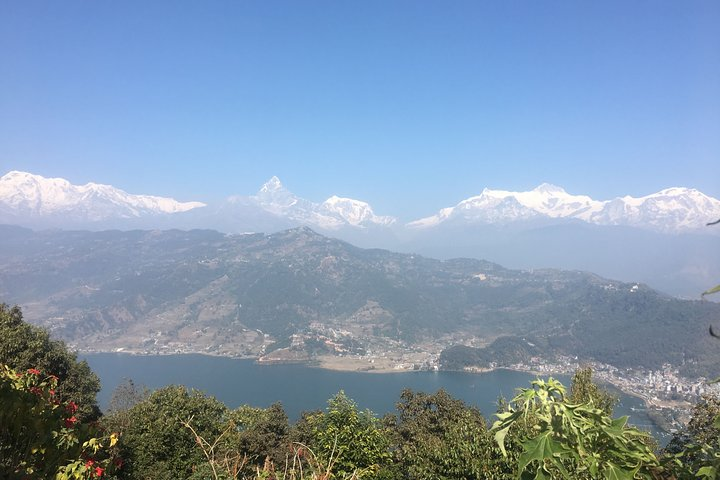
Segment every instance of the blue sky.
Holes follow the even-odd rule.
[[[337,1],[38,1],[0,2],[0,174],[13,169],[66,178],[78,184],[90,181],[112,184],[130,192],[170,196],[183,200],[214,201],[233,194],[250,194],[274,174],[296,194],[318,202],[334,194],[370,201],[376,212],[414,220],[489,188],[525,190],[547,181],[601,200],[625,194],[640,196],[671,186],[689,186],[720,198],[720,2],[714,1]]]

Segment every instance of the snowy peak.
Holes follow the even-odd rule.
[[[320,205],[321,209],[329,214],[342,218],[346,222],[355,226],[360,226],[372,224],[381,225],[392,225],[397,219],[387,216],[376,216],[368,203],[357,200],[335,196],[332,196]]]
[[[52,209],[64,204],[71,203],[75,193],[70,183],[64,179],[58,178],[47,179],[40,176],[18,171],[12,171],[0,178],[0,201],[12,208],[20,208],[24,210],[39,211],[43,209]]]
[[[562,188],[548,183],[544,183],[530,191],[522,192],[516,192],[501,190],[493,190],[485,188],[479,196],[471,197],[458,203],[455,207],[450,207],[443,209],[435,215],[412,222],[407,225],[414,228],[423,228],[437,225],[449,219],[456,219],[473,223],[505,223],[544,217],[554,218],[567,217],[586,219],[594,212],[602,208],[602,202],[597,202],[586,196],[569,194]]]
[[[277,176],[274,176],[264,184],[262,186],[254,198],[258,204],[267,210],[275,214],[282,215],[285,211],[298,203],[301,200],[284,187]]]
[[[260,188],[256,195],[250,198],[250,202],[271,214],[288,219],[300,225],[308,225],[328,230],[336,230],[345,226],[350,226],[362,228],[373,225],[389,225],[395,222],[394,218],[375,215],[371,207],[368,203],[348,198],[333,196],[320,204],[299,197],[284,187],[278,177],[274,176]]]
[[[259,194],[264,194],[276,192],[284,190],[284,186],[282,184],[280,180],[277,176],[273,176],[264,184],[259,191]]]
[[[637,198],[626,196],[607,201],[594,200],[588,196],[568,194],[563,188],[545,182],[533,190],[524,192],[484,189],[480,195],[463,200],[455,206],[442,209],[435,215],[410,222],[407,226],[417,229],[434,227],[450,220],[473,224],[507,223],[538,218],[561,219],[573,219],[600,225],[624,225],[670,232],[676,232],[703,227],[710,219],[720,218],[720,201],[693,189],[678,187],[669,188],[653,194]]]
[[[25,172],[12,171],[0,178],[0,210],[12,216],[41,218],[50,216],[61,215],[69,219],[95,222],[114,218],[130,218],[151,214],[166,214],[183,212],[206,205],[199,202],[179,202],[170,198],[145,195],[133,195],[111,186],[93,183],[82,185],[74,185],[62,178],[47,178]]]
[[[586,196],[568,194],[563,188],[545,183],[530,191],[524,192],[516,192],[497,190],[484,190],[483,195],[500,200],[507,200],[512,199],[529,212],[554,218],[571,216],[580,218],[588,212],[601,208],[603,202],[597,202]]]

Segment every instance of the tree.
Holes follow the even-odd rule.
[[[503,463],[499,451],[487,429],[485,421],[480,411],[451,396],[444,390],[440,390],[434,394],[427,394],[406,389],[401,394],[401,400],[397,405],[398,413],[395,428],[396,436],[393,450],[403,478],[416,479],[440,479],[491,478],[501,472],[505,466],[498,463]]]
[[[0,304],[0,364],[6,364],[19,371],[26,371],[30,369],[36,369],[58,377],[57,395],[62,403],[71,401],[80,406],[76,417],[84,422],[99,419],[100,413],[96,400],[96,396],[100,389],[100,381],[85,361],[78,361],[75,353],[70,352],[62,341],[52,340],[44,329],[26,323],[23,319],[21,309],[16,306],[11,308],[4,304]]]
[[[586,367],[577,370],[574,374],[571,381],[571,389],[568,398],[569,402],[575,404],[584,403],[591,404],[603,411],[606,415],[611,416],[613,412],[614,406],[618,403],[618,398],[596,384],[592,378],[592,368]]]
[[[713,479],[720,478],[720,398],[714,395],[704,395],[699,403],[694,407],[691,419],[686,427],[674,435],[665,450],[664,460],[679,478],[702,478]]]
[[[276,403],[265,409],[247,406],[242,406],[229,413],[228,418],[233,427],[227,437],[225,449],[245,459],[247,474],[255,471],[257,467],[262,467],[268,459],[274,466],[283,466],[287,458],[289,442],[289,424],[287,415],[280,403]]]
[[[169,386],[157,390],[128,410],[131,422],[122,433],[121,452],[126,465],[123,469],[123,478],[151,478],[157,480],[167,480],[191,477],[196,469],[207,465],[206,460],[201,450],[197,448],[195,434],[184,426],[184,422],[190,422],[201,438],[214,439],[220,435],[228,412],[227,407],[214,398],[206,396],[201,392],[180,386]]]
[[[360,411],[355,403],[341,391],[329,401],[325,412],[315,414],[307,418],[311,433],[310,447],[318,460],[334,472],[338,478],[354,476],[359,477],[380,477],[384,474],[383,470],[388,464],[390,459],[388,434],[370,410]]]
[[[202,431],[194,421],[194,417],[180,422],[191,433],[199,450],[205,458],[205,463],[193,466],[193,478],[233,479],[244,478],[270,478],[274,478],[275,464],[283,472],[288,466],[287,457],[290,450],[287,439],[289,428],[287,417],[279,402],[266,409],[243,406],[225,415],[222,420],[221,433],[215,437],[209,436],[212,432]],[[300,458],[293,458],[295,462]]]

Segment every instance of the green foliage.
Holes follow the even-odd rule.
[[[518,460],[517,471],[518,478],[613,479],[653,478],[661,470],[659,462],[649,445],[647,434],[627,426],[627,417],[614,419],[591,403],[572,403],[567,400],[564,386],[550,377],[547,381],[539,380],[532,381],[533,388],[523,389],[513,400],[513,407],[508,411],[500,414],[492,429],[500,448],[505,452],[505,439],[514,424],[526,422],[532,417],[532,434],[520,438],[523,451]]]
[[[30,369],[25,372],[18,372],[6,365],[0,365],[0,464],[0,478],[42,479],[55,477],[59,480],[99,478],[114,468],[114,447],[117,437],[114,433],[102,439],[102,434],[95,426],[81,422],[76,415],[79,407],[73,402],[62,402],[57,393],[58,382],[56,377],[47,375],[36,369]]]
[[[720,478],[720,398],[712,395],[704,395],[699,403],[694,407],[691,419],[687,426],[681,431],[676,434],[666,448],[664,459],[668,467],[680,478],[700,478],[715,479]]]
[[[180,386],[170,386],[149,394],[146,390],[137,388],[131,380],[127,380],[114,391],[108,413],[102,423],[122,433],[122,449],[127,465],[123,473],[124,478],[198,478],[250,478],[267,463],[272,470],[274,464],[284,465],[288,449],[289,422],[282,406],[277,403],[266,409],[243,406],[233,411],[228,410],[222,403],[195,390],[190,391]]]
[[[127,466],[123,469],[123,478],[152,478],[158,480],[169,480],[190,477],[195,468],[206,463],[202,451],[197,448],[195,435],[183,426],[183,422],[191,421],[197,432],[204,438],[217,438],[221,433],[228,411],[222,403],[195,390],[189,391],[183,386],[169,386],[155,391],[146,398],[133,406],[127,411],[132,420],[121,433],[121,452]]]
[[[462,345],[454,345],[441,352],[440,362],[446,370],[460,370],[467,366],[487,367],[492,363],[497,365],[506,366],[523,362],[529,362],[532,357],[543,354],[543,348],[547,348],[542,339],[534,338],[529,339],[515,336],[504,336],[496,339],[488,346],[481,348],[470,347]]]
[[[4,304],[0,304],[0,363],[9,365],[16,370],[23,371],[33,368],[48,372],[58,378],[57,394],[62,402],[72,401],[79,406],[77,417],[82,421],[96,420],[100,414],[96,401],[96,395],[100,388],[99,379],[91,370],[85,361],[78,362],[75,354],[69,351],[63,342],[50,339],[48,333],[44,330],[24,322],[20,308],[16,306],[11,308]]]
[[[491,431],[479,411],[442,391],[432,394],[403,391],[396,416],[388,416],[381,422],[368,411],[362,411],[342,392],[329,400],[325,411],[307,413],[290,429],[284,410],[278,403],[266,409],[243,406],[231,412],[216,400],[182,387],[165,387],[146,397],[129,382],[113,402],[126,408],[114,408],[103,422],[109,425],[124,425],[120,444],[128,465],[120,473],[121,478],[154,479],[186,478],[193,479],[317,480],[370,478],[387,480],[549,478],[578,479],[632,479],[717,478],[719,424],[715,424],[720,404],[711,397],[697,410],[687,432],[665,456],[661,465],[655,455],[648,435],[626,425],[627,417],[612,419],[611,412],[615,399],[593,383],[590,368],[575,373],[571,394],[554,379],[534,381],[532,388],[522,390],[509,405],[503,405]],[[127,424],[112,422],[121,411]]]
[[[611,415],[616,399],[593,383],[590,368],[577,371],[569,395],[555,379],[533,381],[533,388],[523,389],[488,432],[480,412],[440,391],[432,395],[403,391],[397,415],[383,425],[370,411],[362,411],[341,392],[329,401],[326,411],[307,414],[292,430],[280,404],[264,409],[245,406],[232,411],[214,399],[183,387],[169,386],[149,394],[127,381],[114,395],[108,415],[101,422],[110,431],[122,432],[116,447],[117,435],[105,436],[88,422],[100,416],[95,397],[100,385],[96,375],[60,342],[51,340],[47,332],[24,322],[19,308],[0,305],[0,477],[78,479],[97,477],[110,472],[116,448],[120,448],[127,465],[117,474],[122,478],[303,478],[302,467],[314,478],[400,478],[404,479],[525,478],[693,478],[718,479],[720,475],[720,399],[706,396],[695,410],[687,429],[674,437],[663,458],[662,467],[653,452],[650,437],[626,425],[627,417],[613,419]],[[487,361],[487,353],[501,353],[511,359],[533,354],[525,340],[505,336],[486,351],[452,350],[460,366],[468,354],[474,362]],[[648,307],[647,297],[629,296],[632,308]],[[534,341],[535,349],[548,347]]]
[[[479,411],[452,397],[443,390],[430,394],[404,390],[401,395],[401,401],[397,404],[398,414],[395,427],[395,461],[403,478],[414,479],[444,479],[495,478],[508,468],[486,427],[485,420]]]
[[[341,478],[356,475],[356,477],[379,477],[384,474],[383,469],[390,462],[389,441],[388,434],[370,410],[360,411],[355,403],[341,391],[334,397],[328,401],[328,406],[324,412],[312,415],[307,420],[312,433],[312,437],[309,446],[321,463],[330,466],[335,475]]]
[[[285,463],[289,449],[289,424],[287,416],[281,404],[276,403],[265,409],[247,406],[242,406],[229,413],[228,418],[233,427],[226,440],[227,448],[244,459],[246,473],[251,473],[259,467],[263,467],[268,459],[273,465],[281,466]]]

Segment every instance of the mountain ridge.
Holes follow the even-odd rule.
[[[323,337],[349,351],[393,351],[422,348],[436,353],[453,344],[486,345],[500,337],[534,338],[548,346],[548,355],[562,354],[614,365],[654,368],[667,362],[691,374],[707,374],[720,358],[715,342],[706,335],[707,325],[720,315],[720,305],[710,302],[679,300],[640,284],[611,280],[585,272],[550,269],[513,270],[485,260],[461,259],[442,260],[379,249],[364,249],[301,227],[270,234],[224,234],[211,230],[123,231],[87,232],[58,230],[37,232],[19,227],[0,226],[0,301],[20,304],[27,319],[45,326],[77,348],[146,353],[195,352],[259,358],[276,348],[300,354]]]

